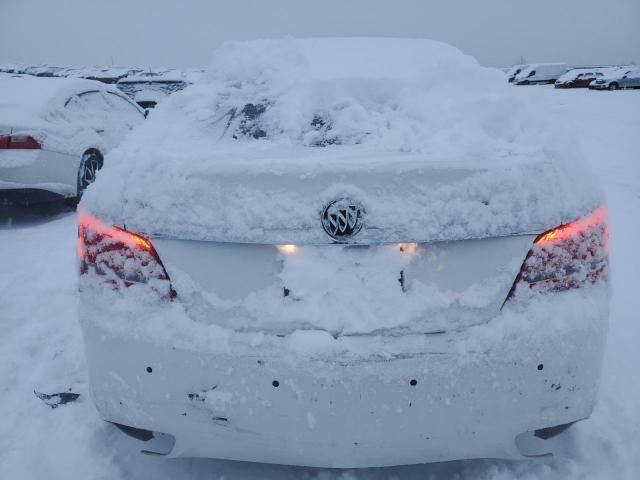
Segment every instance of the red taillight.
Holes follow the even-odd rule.
[[[94,273],[104,277],[110,283],[116,285],[122,284],[128,287],[135,283],[154,283],[154,288],[162,290],[162,294],[174,299],[176,295],[170,283],[170,279],[155,249],[150,241],[142,236],[116,226],[109,226],[96,218],[85,213],[79,213],[77,251],[80,261],[80,275]]]
[[[543,233],[537,237],[523,264],[517,280],[511,292],[510,297],[523,291],[542,293],[552,291],[560,291],[592,284],[608,278],[608,248],[609,232],[606,208],[600,207],[585,217]]]
[[[41,149],[41,145],[39,141],[35,137],[28,135],[20,135],[14,134],[12,135],[0,135],[0,149]]]

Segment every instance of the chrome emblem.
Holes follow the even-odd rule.
[[[361,205],[349,199],[344,198],[335,201],[326,206],[322,214],[322,226],[327,234],[336,240],[341,241],[347,241],[347,239],[355,235],[361,230],[363,223],[364,210]]]

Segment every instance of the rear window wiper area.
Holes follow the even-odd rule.
[[[225,116],[227,119],[223,135],[230,134],[233,139],[260,139],[269,138],[272,133],[282,133],[280,132],[270,132],[264,120],[264,115],[275,103],[266,100],[258,103],[247,103],[242,108],[234,107],[228,110]],[[302,132],[301,143],[307,146],[321,147],[343,143],[333,132],[333,125],[329,115],[316,113]]]
[[[254,104],[252,103],[245,104],[242,109],[232,108],[228,113],[229,118],[225,130],[226,133],[236,122],[237,124],[233,130],[232,138],[237,139],[243,137],[247,137],[256,139],[265,138],[268,134],[261,124],[261,115],[273,105],[268,102]]]

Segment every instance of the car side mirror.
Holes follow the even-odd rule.
[[[149,113],[149,110],[146,110],[145,108],[144,113],[144,117],[147,118]]]

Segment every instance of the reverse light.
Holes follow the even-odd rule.
[[[122,284],[127,287],[137,283],[154,283],[154,288],[170,298],[174,298],[176,294],[170,283],[170,279],[155,249],[150,241],[143,236],[116,226],[111,226],[88,214],[80,212],[78,222],[78,232],[77,253],[80,260],[80,275],[94,273],[103,277],[107,282],[116,286]]]
[[[283,244],[281,245],[277,245],[276,247],[280,253],[287,255],[294,255],[296,254],[298,250],[298,246],[297,246],[293,244]]]
[[[29,135],[18,135],[15,134],[11,135],[0,135],[0,150],[5,149],[41,149],[41,145],[39,141],[34,137]]]
[[[593,284],[608,278],[608,258],[609,232],[607,210],[601,206],[590,214],[575,221],[557,227],[542,234],[537,237],[522,266],[521,270],[509,296],[511,296],[524,290],[541,293],[552,291],[561,291]]]
[[[400,243],[396,245],[398,249],[403,256],[410,257],[414,256],[417,251],[418,247],[418,243]]]

